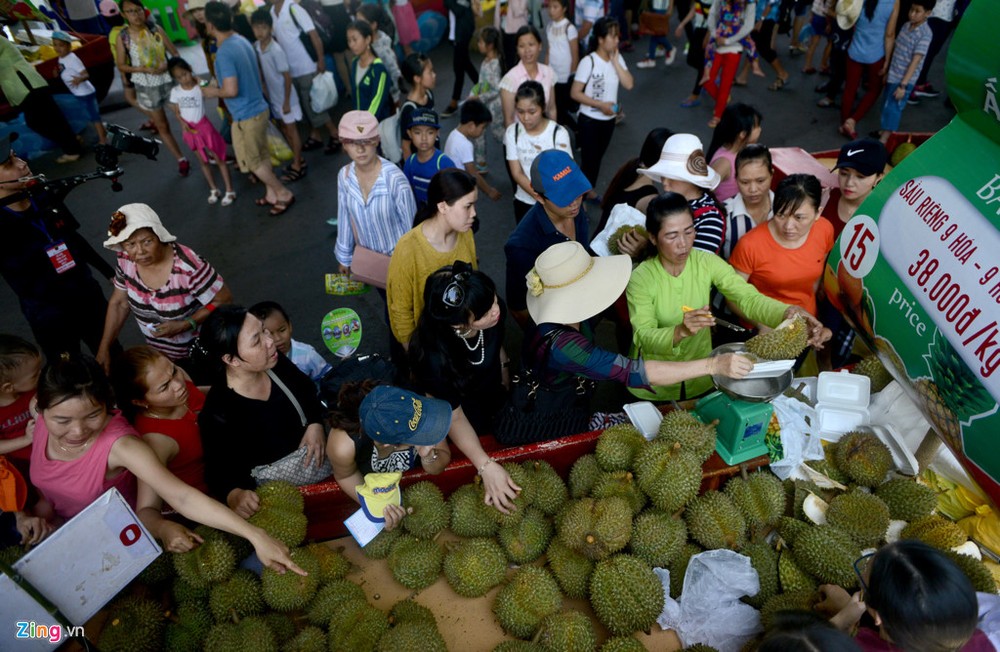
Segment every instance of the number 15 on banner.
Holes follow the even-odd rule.
[[[852,218],[845,227],[840,239],[841,258],[848,274],[855,278],[862,278],[868,275],[878,258],[880,243],[878,227],[871,217],[864,215]]]

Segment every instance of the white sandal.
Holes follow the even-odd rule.
[[[212,189],[208,198],[207,202],[211,205],[218,203],[220,196],[219,190]]]
[[[236,197],[236,192],[226,192],[221,202],[221,206],[229,206],[235,201]]]

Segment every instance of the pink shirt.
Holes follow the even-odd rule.
[[[545,101],[547,107],[556,82],[556,72],[549,66],[542,63],[537,63],[537,76],[531,79],[522,61],[508,71],[501,80],[500,89],[515,94],[522,83],[529,80],[537,81],[543,86]],[[519,121],[515,113],[515,121]]]
[[[728,161],[729,175],[725,180],[721,181],[714,191],[717,199],[721,202],[731,198],[738,194],[738,186],[736,178],[735,163],[736,154],[721,146],[713,155],[710,165],[720,159],[724,159]]]
[[[110,479],[106,479],[108,458],[112,445],[121,437],[138,435],[118,410],[114,410],[110,420],[97,439],[81,457],[73,461],[51,460],[47,454],[48,430],[42,415],[38,415],[32,446],[30,473],[31,482],[49,501],[58,515],[66,519],[72,518],[110,488],[115,487],[135,509],[137,494],[136,478],[127,470],[123,469]]]

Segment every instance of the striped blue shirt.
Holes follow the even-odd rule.
[[[416,209],[414,195],[404,174],[396,165],[381,157],[381,171],[366,200],[363,198],[353,162],[342,168],[338,175],[338,230],[335,252],[336,259],[341,265],[351,266],[355,244],[355,230],[360,244],[366,248],[391,256],[398,240],[412,227]]]

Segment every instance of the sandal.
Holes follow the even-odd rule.
[[[336,154],[341,151],[343,147],[340,141],[335,139],[331,137],[324,151],[325,155],[332,155]]]
[[[835,105],[834,101],[828,97],[825,97],[817,102],[817,106],[823,108],[827,108],[834,107]]]
[[[261,207],[269,206],[273,206],[275,204],[271,202],[265,196],[257,198],[254,202],[256,206]]]
[[[288,201],[278,200],[272,205],[272,209],[268,212],[270,216],[275,217],[282,215],[294,204],[296,200],[295,196],[292,196]]]
[[[839,132],[850,140],[856,140],[858,136],[855,128],[856,124],[849,127],[846,121],[839,127]],[[849,118],[851,122],[855,122]]]
[[[712,116],[714,117],[712,118],[711,118],[707,124],[708,128],[713,128],[717,127],[720,122],[721,121],[719,117]]]
[[[235,201],[236,197],[236,192],[226,192],[221,201],[221,206],[229,206]]]
[[[806,74],[807,75],[811,75],[816,74],[817,71],[815,67],[810,66],[802,68],[802,73]]]
[[[690,98],[686,99],[680,103],[680,107],[685,108],[691,108],[695,107],[700,106],[701,102],[700,97],[694,99]]]
[[[768,86],[768,90],[773,91],[780,91],[786,86],[788,82],[788,78],[782,78],[778,77],[772,84]]]
[[[302,144],[302,151],[312,151],[323,147],[322,141],[310,137]]]
[[[220,192],[216,189],[212,189],[209,196],[207,200],[208,204],[213,205],[218,203],[220,196]]]
[[[297,169],[291,165],[289,165],[284,169],[284,173],[281,178],[281,181],[285,183],[290,183],[298,181],[305,177],[308,172],[308,166],[304,163]]]

